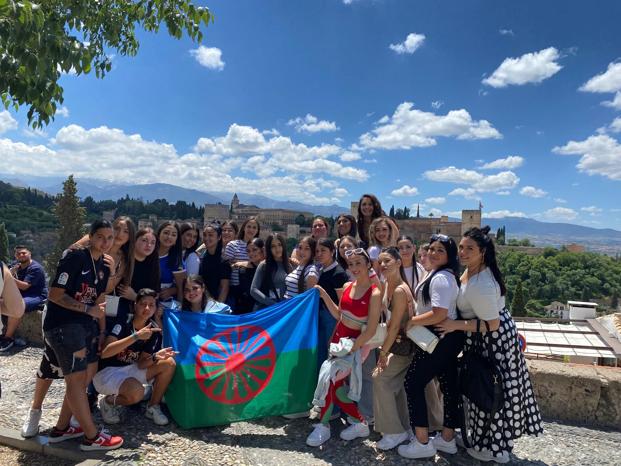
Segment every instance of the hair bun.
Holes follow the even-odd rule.
[[[481,233],[485,234],[486,236],[490,231],[490,227],[488,224],[480,229]]]

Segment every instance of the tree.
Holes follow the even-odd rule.
[[[409,219],[410,217],[410,210],[406,205],[403,210],[403,219]]]
[[[524,292],[522,286],[522,284],[519,280],[513,294],[513,299],[511,305],[511,312],[512,316],[525,316],[526,312]]]
[[[306,225],[307,221],[304,215],[302,214],[298,214],[295,218],[294,222],[301,227],[302,227]]]
[[[84,208],[80,206],[80,202],[77,193],[77,186],[72,174],[63,184],[63,191],[54,207],[54,213],[60,226],[58,233],[58,238],[55,247],[46,260],[49,274],[52,274],[60,258],[63,251],[82,236],[86,212]]]
[[[611,298],[610,307],[615,311],[616,311],[619,305],[619,299],[618,292],[615,290],[612,295]]]
[[[395,210],[394,205],[392,205],[389,211],[389,217],[394,218],[395,218]]]
[[[498,228],[496,238],[498,244],[501,245],[505,245],[506,243],[506,230],[505,226],[501,226],[503,227]]]
[[[7,231],[4,223],[0,223],[0,260],[8,264],[10,260],[9,251],[9,243]]]
[[[139,46],[135,31],[136,25],[150,32],[157,32],[164,23],[171,36],[180,39],[184,32],[194,41],[200,42],[203,36],[200,27],[209,23],[213,18],[208,8],[196,6],[190,0],[109,0],[103,1],[73,0],[51,0],[35,2],[28,0],[0,0],[0,93],[5,109],[12,105],[17,110],[20,106],[29,105],[28,120],[36,129],[48,124],[55,115],[58,105],[63,103],[63,89],[58,83],[62,73],[74,72],[79,75],[94,70],[97,77],[102,79],[111,69],[111,53],[133,56],[137,54]]]

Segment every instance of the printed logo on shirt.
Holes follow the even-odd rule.
[[[103,280],[104,276],[104,271],[99,271],[99,274],[98,275],[100,280]]]
[[[97,291],[95,288],[91,287],[86,283],[81,283],[81,291],[75,293],[74,299],[84,304],[90,304],[94,303],[97,298]]]
[[[90,271],[90,270],[85,270],[87,271],[82,271],[81,273],[82,275],[86,275],[91,272]]]
[[[122,327],[120,324],[116,324],[111,331],[111,334],[118,336],[120,333],[122,329]]]
[[[68,281],[69,277],[69,274],[65,272],[64,272],[60,274],[57,280],[57,283],[60,285],[66,285]]]

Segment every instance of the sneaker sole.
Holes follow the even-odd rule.
[[[68,440],[81,437],[85,435],[82,431],[81,433],[77,434],[68,435],[60,437],[52,437],[48,436],[48,443],[59,443]]]
[[[98,444],[85,445],[83,444],[80,445],[80,450],[85,451],[104,451],[116,449],[120,448],[123,445],[124,441],[121,441],[118,445],[108,446],[102,446]]]
[[[38,428],[36,432],[27,434],[23,432],[20,432],[20,434],[22,437],[27,439],[32,438],[38,435],[39,434],[39,430]]]
[[[10,350],[14,345],[14,343],[6,347],[0,348],[0,352],[6,352]]]
[[[454,449],[446,449],[436,446],[436,450],[439,452],[441,452],[449,454],[456,454],[458,451],[457,447]]]

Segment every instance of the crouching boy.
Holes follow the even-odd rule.
[[[144,415],[158,425],[166,425],[169,421],[160,408],[160,402],[174,374],[176,364],[174,358],[175,352],[170,348],[161,349],[162,339],[161,330],[152,318],[157,308],[157,293],[153,290],[145,288],[138,291],[135,303],[133,320],[116,323],[105,341],[98,372],[93,379],[96,390],[104,396],[99,403],[100,411],[105,422],[111,424],[120,423],[119,406],[128,406],[141,402],[144,396],[144,384],[151,382],[154,387]]]

